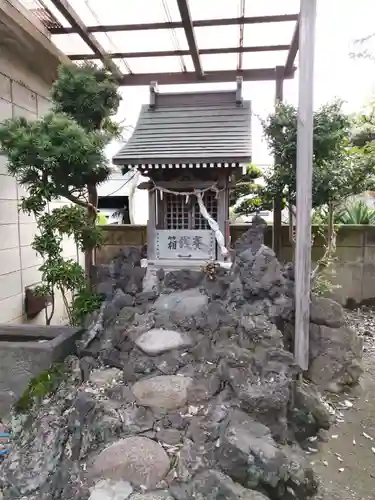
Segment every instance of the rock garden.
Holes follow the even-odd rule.
[[[97,291],[107,297],[99,311],[89,318],[86,330],[78,345],[78,355],[67,358],[58,375],[52,391],[27,403],[13,412],[11,425],[13,436],[11,452],[1,466],[0,483],[4,500],[175,500],[199,499],[288,500],[314,498],[320,486],[301,450],[324,429],[329,429],[331,422],[329,409],[320,396],[319,390],[341,391],[356,384],[361,374],[362,340],[346,325],[342,308],[332,300],[313,297],[311,308],[311,354],[309,373],[302,374],[293,357],[293,272],[289,266],[283,267],[269,248],[263,245],[261,231],[254,227],[238,241],[231,271],[210,263],[199,271],[181,270],[166,273],[161,269],[151,278],[141,264],[141,253],[136,249],[125,249],[107,266],[98,266],[94,277]]]

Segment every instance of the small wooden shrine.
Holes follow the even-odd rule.
[[[235,90],[221,91],[170,93],[159,93],[156,82],[150,85],[150,104],[143,105],[133,134],[127,143],[113,158],[114,163],[122,166],[124,172],[131,170],[139,171],[151,180],[138,187],[149,190],[149,213],[147,243],[148,265],[168,269],[203,266],[207,261],[223,261],[228,258],[229,232],[229,191],[251,160],[251,103],[242,99],[242,79],[238,78]]]

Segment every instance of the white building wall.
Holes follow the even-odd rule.
[[[138,185],[149,180],[149,178],[141,175],[140,173],[129,172],[124,175],[120,172],[116,172],[111,175],[109,179],[98,187],[98,193],[99,197],[124,196],[129,197],[130,221],[131,224],[140,225],[147,225],[148,219],[148,191],[143,189],[137,189]],[[110,156],[109,151],[107,151],[108,156]]]
[[[26,194],[23,188],[16,183],[15,179],[7,174],[5,155],[0,155],[0,323],[24,323],[28,322],[24,314],[24,292],[26,287],[32,287],[40,282],[40,273],[38,269],[41,263],[41,259],[31,247],[32,240],[37,230],[35,219],[17,210],[21,197]],[[18,64],[1,50],[0,55],[0,121],[12,117],[23,116],[29,119],[35,119],[48,111],[50,105],[49,98],[50,86],[30,70]],[[66,314],[61,298],[57,296],[55,313],[53,323],[58,324],[66,321]],[[77,253],[74,241],[68,240],[64,244],[64,256],[76,259]],[[43,324],[45,320],[43,311],[32,323]]]

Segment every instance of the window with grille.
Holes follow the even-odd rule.
[[[218,205],[217,200],[216,193],[212,191],[206,191],[203,196],[203,201],[206,208],[211,217],[217,222],[218,210]],[[199,207],[198,203],[195,197],[193,198],[194,204],[193,210],[194,218],[194,225],[193,229],[209,230],[210,228],[206,219],[202,217]]]
[[[191,209],[191,204],[189,201],[188,204],[183,196],[177,196],[173,194],[166,193],[165,203],[165,207],[166,229],[190,229]]]
[[[165,224],[164,228],[173,230],[175,229],[210,230],[210,228],[207,222],[201,215],[198,203],[194,195],[190,196],[188,202],[186,202],[186,198],[182,196],[177,196],[166,192],[164,195]],[[216,193],[212,191],[206,191],[203,196],[203,200],[209,214],[216,220],[218,215],[218,207]]]

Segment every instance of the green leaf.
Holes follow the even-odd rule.
[[[119,134],[121,128],[112,120],[120,104],[118,85],[111,74],[91,63],[85,63],[81,66],[69,65],[60,67],[58,77],[52,88],[53,110],[40,119],[30,121],[23,117],[6,120],[0,124],[0,148],[8,157],[7,171],[28,191],[19,204],[21,210],[36,217],[38,229],[31,246],[44,260],[40,267],[42,282],[37,288],[38,294],[54,296],[56,288],[61,292],[70,318],[74,319],[73,311],[78,299],[74,299],[74,304],[69,304],[68,297],[86,290],[85,300],[92,308],[97,306],[99,299],[88,291],[83,268],[74,259],[64,259],[62,244],[65,237],[72,239],[80,250],[90,254],[102,243],[102,231],[95,223],[95,207],[98,185],[106,180],[110,173],[105,152],[106,145]],[[61,198],[69,200],[72,204],[50,210],[50,203]],[[81,312],[89,310],[80,305]]]
[[[337,216],[337,220],[340,224],[353,225],[375,225],[375,210],[368,207],[364,201],[360,200],[361,201],[352,201],[347,203],[342,209],[338,211]]]

